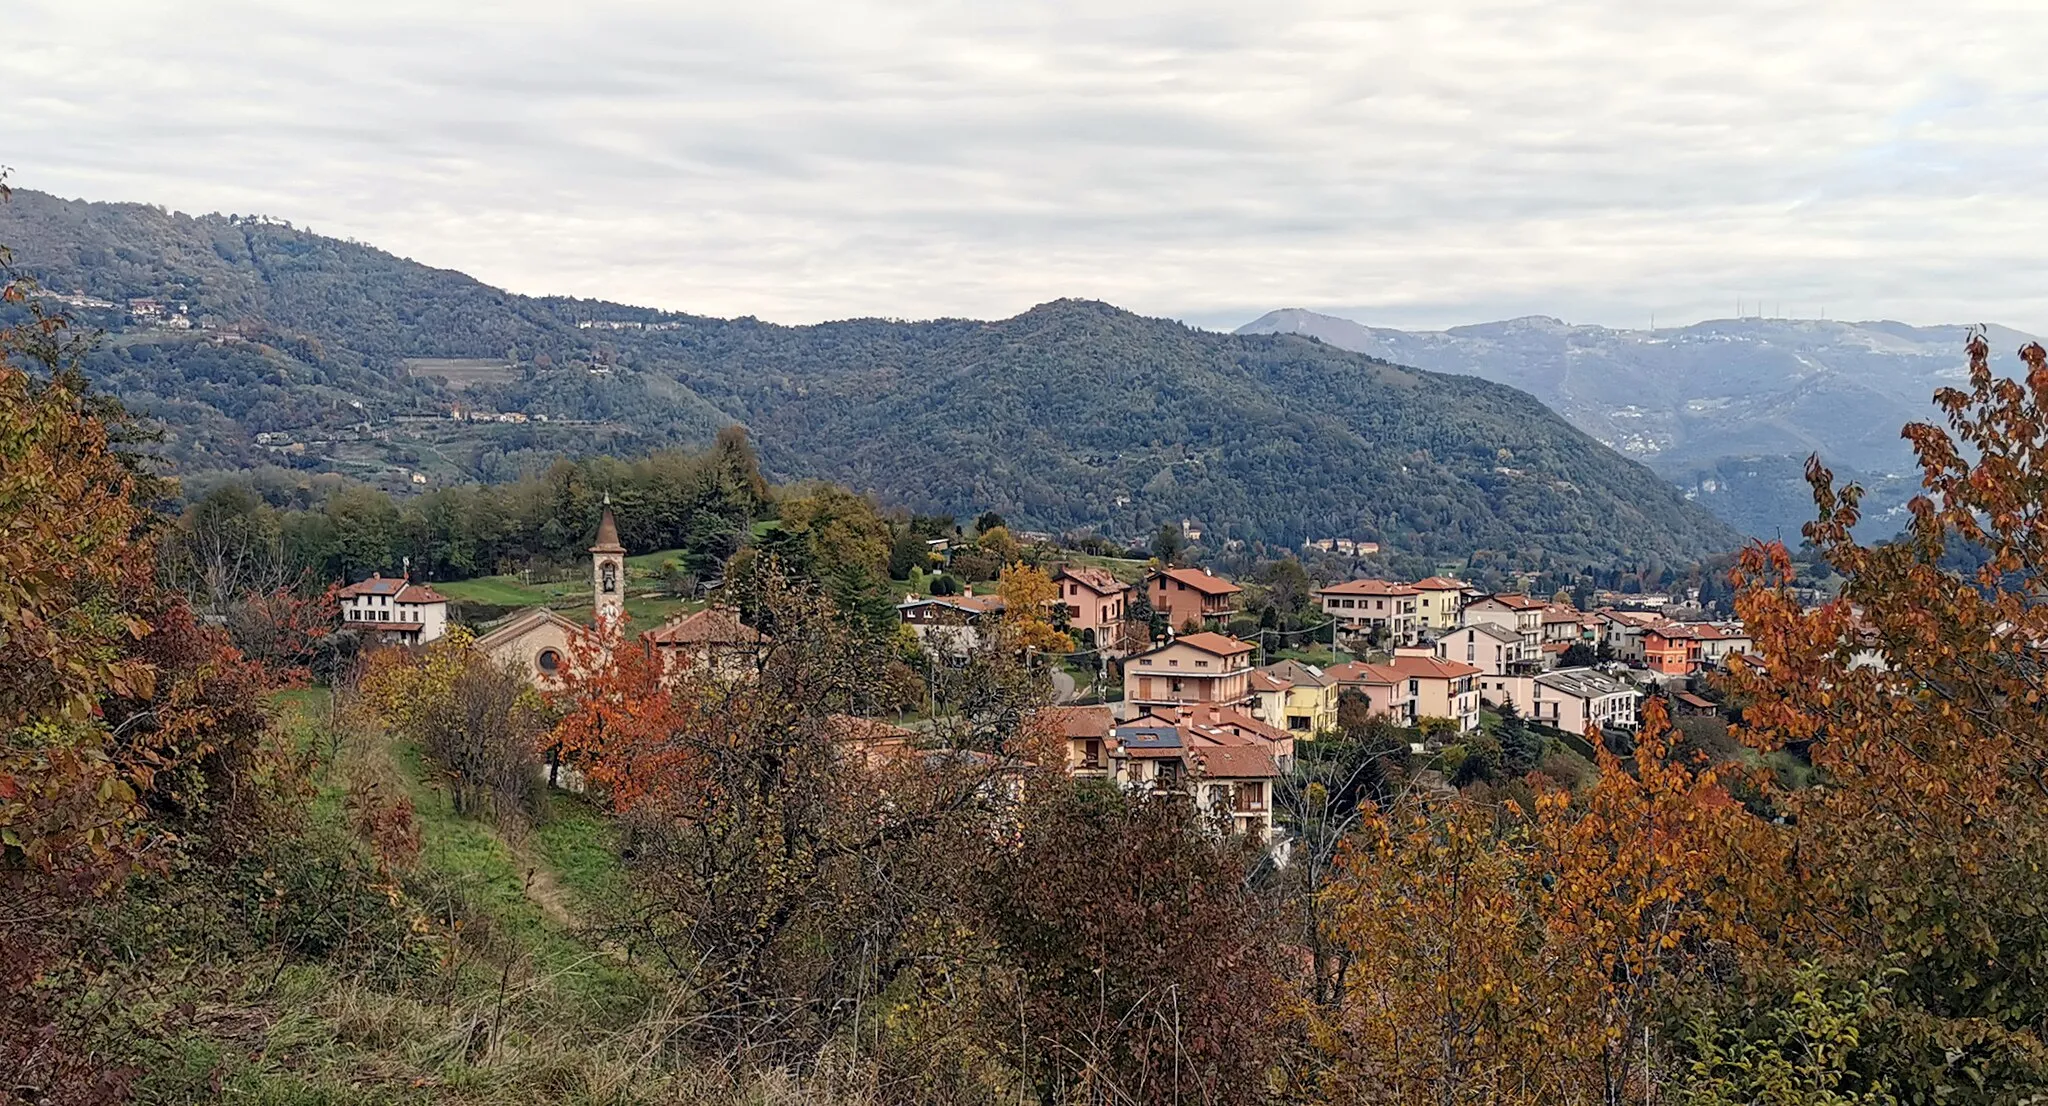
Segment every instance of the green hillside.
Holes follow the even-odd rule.
[[[342,471],[404,487],[415,472],[434,482],[504,478],[544,457],[705,443],[720,424],[745,423],[774,479],[834,479],[919,511],[999,511],[1017,526],[1143,535],[1164,522],[1194,521],[1218,538],[1290,543],[1331,534],[1379,541],[1406,555],[1455,558],[1488,549],[1527,563],[1686,560],[1737,545],[1737,535],[1649,471],[1604,448],[1523,393],[1483,380],[1411,370],[1296,337],[1211,334],[1093,302],[1057,301],[1000,322],[857,320],[802,327],[676,315],[591,301],[530,298],[273,221],[175,215],[147,206],[74,202],[24,191],[0,211],[0,238],[47,288],[115,301],[153,295],[184,311],[192,330],[139,327],[124,309],[75,309],[80,321],[112,332],[88,366],[103,386],[167,424],[166,454],[190,471],[274,462]],[[450,408],[549,416],[546,424],[451,421]],[[431,375],[434,362],[405,359],[492,359],[510,370]],[[292,445],[257,445],[257,432],[287,433]]]

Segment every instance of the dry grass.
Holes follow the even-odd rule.
[[[553,1103],[575,1106],[877,1106],[906,1099],[883,1093],[871,1065],[849,1051],[830,1050],[795,1069],[752,1066],[692,1047],[704,1038],[693,1002],[658,973],[628,964],[578,924],[619,879],[605,824],[580,803],[559,800],[550,823],[507,832],[454,814],[411,749],[393,744],[347,703],[338,713],[311,701],[291,704],[302,745],[323,754],[313,818],[339,823],[351,785],[413,800],[423,843],[407,885],[439,904],[437,915],[417,917],[425,949],[419,969],[402,979],[351,973],[332,961],[284,958],[271,950],[244,963],[214,964],[180,983],[197,1001],[163,1039],[138,1044],[145,1070],[136,1101],[149,1104],[244,1103],[274,1106]]]

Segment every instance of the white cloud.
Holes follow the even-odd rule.
[[[827,2],[503,4],[135,4],[16,0],[6,19],[13,47],[0,63],[14,102],[0,126],[0,155],[22,185],[70,195],[277,215],[526,292],[560,292],[792,322],[855,315],[1006,315],[1053,296],[1080,295],[1223,326],[1280,305],[1316,306],[1391,325],[1450,324],[1531,311],[1622,325],[1729,313],[1738,296],[1808,313],[1934,321],[1992,319],[2039,331],[2048,258],[2048,74],[2029,53],[2048,31],[2048,7],[1983,0],[1674,3],[1421,1],[1393,4]]]

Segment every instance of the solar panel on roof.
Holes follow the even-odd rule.
[[[1169,727],[1128,727],[1115,730],[1113,737],[1129,746],[1140,748],[1172,748],[1181,746],[1180,734],[1177,729]]]

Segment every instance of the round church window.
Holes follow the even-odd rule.
[[[537,665],[540,670],[547,673],[554,673],[560,668],[561,656],[555,649],[543,649],[536,658]]]

